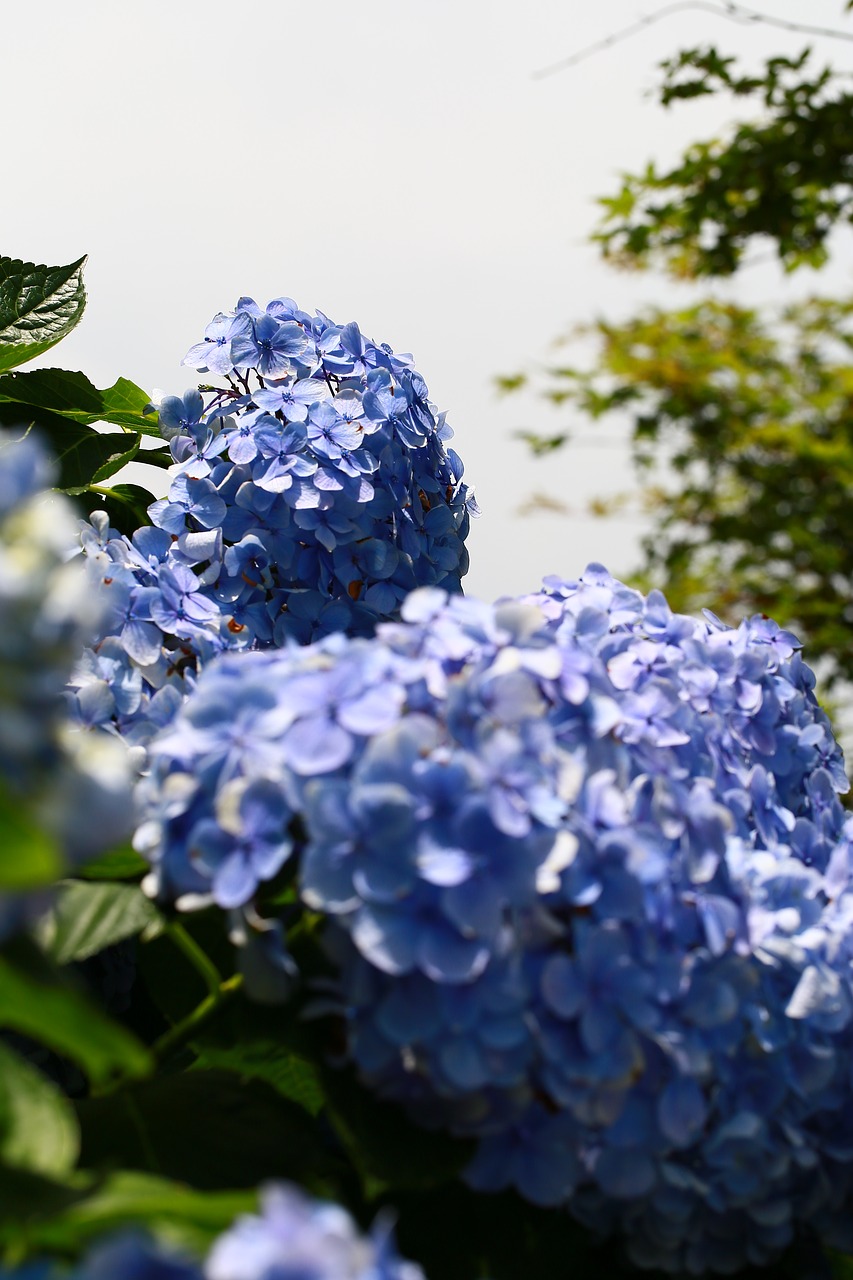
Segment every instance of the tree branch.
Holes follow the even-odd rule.
[[[557,62],[532,73],[534,79],[540,79],[574,66],[590,57],[630,38],[646,28],[680,12],[700,10],[736,22],[741,25],[764,24],[800,34],[824,36],[853,42],[853,34],[832,28],[826,28],[779,19],[744,7],[731,0],[723,0],[722,4],[716,4],[708,0],[677,0],[650,14],[641,16],[637,21]]]

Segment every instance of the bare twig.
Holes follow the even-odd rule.
[[[647,27],[655,24],[679,12],[700,10],[736,22],[741,25],[764,24],[801,34],[824,36],[853,42],[853,34],[832,28],[826,28],[779,19],[744,7],[729,0],[723,0],[723,4],[716,4],[708,0],[677,0],[650,14],[641,16],[637,21],[555,63],[533,72],[533,78],[540,79],[574,66],[590,57],[634,36]]]

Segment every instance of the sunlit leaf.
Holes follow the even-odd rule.
[[[85,256],[67,266],[51,267],[0,256],[0,372],[17,367],[46,352],[70,332],[78,323],[85,307],[85,293],[81,271],[86,260]]]
[[[69,881],[59,886],[51,910],[40,923],[39,937],[51,958],[60,965],[84,960],[107,947],[161,925],[161,915],[154,905],[136,885]]]
[[[18,950],[8,950],[0,956],[0,1029],[14,1031],[32,1038],[77,1063],[86,1073],[94,1085],[105,1084],[117,1075],[139,1077],[147,1074],[151,1066],[150,1054],[133,1035],[98,1010],[72,985],[26,957],[22,960]]]
[[[61,1177],[73,1168],[79,1151],[79,1132],[74,1112],[68,1101],[55,1085],[6,1045],[0,1042],[0,1163],[47,1176]]]

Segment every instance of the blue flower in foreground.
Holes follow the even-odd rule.
[[[331,637],[303,649],[224,657],[211,664],[168,733],[155,741],[139,800],[148,819],[136,841],[152,861],[151,887],[165,897],[217,894],[212,859],[193,859],[190,832],[201,822],[223,857],[247,858],[227,797],[258,779],[282,790],[302,900],[327,917],[325,938],[336,963],[352,1058],[367,1085],[421,1119],[478,1141],[469,1181],[484,1190],[511,1185],[539,1205],[562,1205],[598,1231],[623,1234],[632,1257],[643,1266],[694,1272],[768,1263],[804,1228],[844,1248],[853,1207],[853,831],[837,796],[846,786],[841,756],[795,643],[759,618],[734,628],[672,614],[659,592],[644,598],[593,565],[575,582],[550,581],[535,597],[488,606],[428,587],[405,600],[401,622],[383,623],[372,640]]]
[[[107,615],[110,606],[105,592],[93,590],[81,558],[73,559],[78,525],[67,499],[38,487],[51,484],[54,469],[33,437],[15,439],[11,433],[0,432],[0,741],[0,791],[13,798],[23,817],[51,835],[70,866],[127,836],[130,823],[130,773],[125,749],[96,727],[104,717],[100,687],[93,696],[84,694],[81,715],[85,728],[72,732],[63,690],[77,656]],[[25,923],[44,905],[43,894],[0,894],[0,939]],[[122,672],[108,665],[96,675],[115,684],[117,697],[132,705],[133,693],[124,684]],[[17,841],[6,831],[0,841],[0,858],[15,860]]]
[[[388,1226],[378,1222],[369,1237],[362,1236],[348,1213],[337,1205],[312,1200],[294,1188],[273,1183],[261,1189],[261,1214],[243,1215],[214,1245],[205,1264],[205,1280],[424,1280],[419,1266],[398,1258]]]

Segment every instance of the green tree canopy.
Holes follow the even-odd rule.
[[[853,92],[848,81],[828,68],[811,69],[809,48],[796,57],[772,57],[757,75],[737,71],[735,58],[722,56],[714,46],[682,50],[664,63],[660,99],[665,108],[682,101],[724,92],[762,105],[760,117],[739,123],[729,137],[697,141],[667,170],[650,163],[640,175],[624,175],[618,194],[600,200],[606,214],[595,236],[607,258],[618,265],[640,267],[662,263],[671,274],[683,277],[729,276],[739,267],[748,248],[757,238],[770,238],[786,271],[803,265],[822,266],[827,260],[827,238],[835,225],[853,220]]]

